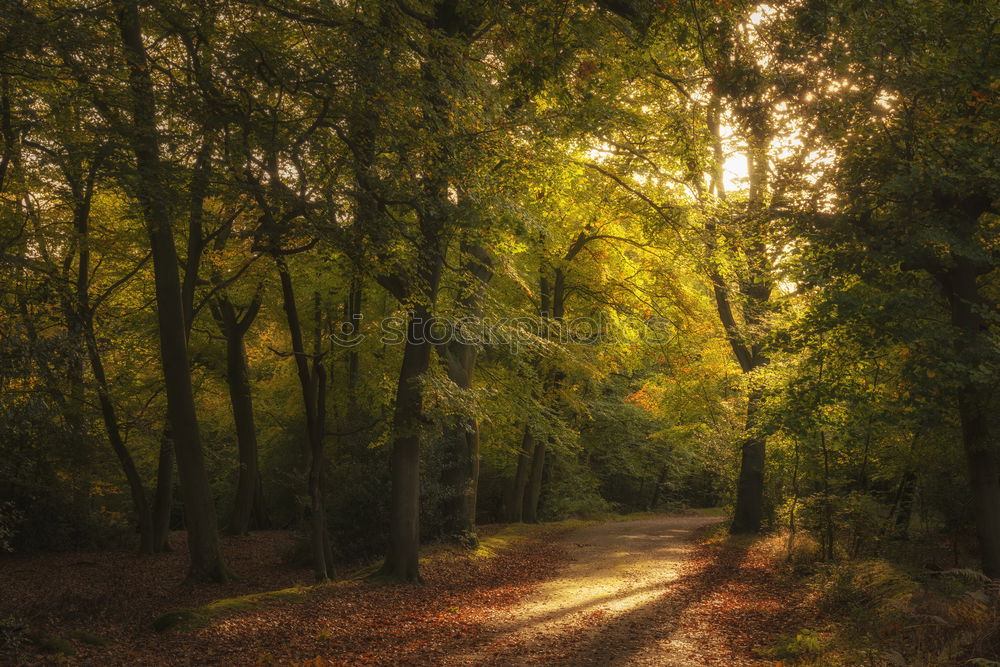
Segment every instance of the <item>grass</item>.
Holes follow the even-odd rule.
[[[226,617],[234,613],[278,602],[303,601],[313,587],[309,586],[300,586],[290,588],[221,599],[203,606],[173,610],[162,615],[152,622],[154,629],[158,632],[169,630],[188,631],[208,626],[217,619]]]

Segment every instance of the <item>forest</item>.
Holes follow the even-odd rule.
[[[4,0],[0,6],[0,588],[0,664],[635,664],[998,665],[1000,647],[1000,1],[976,0]]]

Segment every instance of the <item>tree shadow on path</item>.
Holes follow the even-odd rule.
[[[804,592],[788,590],[765,560],[751,556],[751,546],[744,541],[727,541],[721,544],[703,544],[694,548],[679,577],[662,584],[662,594],[649,601],[617,613],[610,613],[596,605],[593,612],[580,614],[567,609],[567,626],[517,645],[503,646],[501,637],[480,648],[478,664],[513,665],[534,664],[557,665],[737,665],[770,664],[754,654],[754,649],[769,640],[774,632],[782,630],[795,620],[796,610]],[[622,592],[627,597],[640,589]]]

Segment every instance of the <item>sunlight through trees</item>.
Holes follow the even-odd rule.
[[[381,580],[420,582],[420,546],[442,540],[474,548],[480,525],[692,507],[726,507],[731,532],[815,538],[824,562],[889,557],[901,543],[946,546],[951,563],[1000,577],[1000,391],[1000,120],[996,2],[798,0],[769,4],[716,0],[546,0],[528,3],[467,0],[10,1],[0,16],[0,549],[24,553],[128,546],[148,555],[171,549],[171,531],[185,530],[190,580],[224,582],[241,572],[223,559],[219,537],[273,528],[293,531],[300,546],[291,557],[326,582],[343,562],[378,561]]]

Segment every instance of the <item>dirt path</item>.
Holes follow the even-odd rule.
[[[725,667],[774,664],[763,650],[795,628],[818,627],[807,590],[785,580],[764,551],[732,540],[697,541],[697,529],[719,521],[716,517],[686,516],[608,522],[566,532],[565,526],[510,526],[494,532],[493,557],[440,545],[422,566],[426,582],[423,586],[388,586],[350,579],[305,590],[305,599],[268,602],[235,609],[202,628],[154,633],[152,620],[169,609],[288,586],[307,572],[282,568],[276,549],[288,536],[233,538],[227,543],[236,563],[240,553],[247,557],[240,570],[247,577],[232,584],[193,586],[182,583],[184,554],[145,557],[113,552],[0,560],[0,585],[18,605],[0,616],[22,619],[32,632],[14,636],[21,643],[4,645],[0,627],[0,664],[159,665],[220,664],[468,666],[473,665],[710,665]],[[71,642],[72,655],[45,654],[34,638],[50,634]],[[80,630],[107,641],[99,644],[80,639]]]
[[[705,664],[694,655],[697,650],[681,626],[684,609],[692,602],[689,598],[672,600],[669,589],[679,578],[682,565],[692,549],[691,538],[695,530],[720,520],[716,517],[686,516],[611,522],[579,529],[560,538],[561,544],[575,560],[555,577],[541,584],[536,592],[500,616],[487,620],[485,641],[474,651],[447,659],[445,665],[513,664],[672,665]]]

